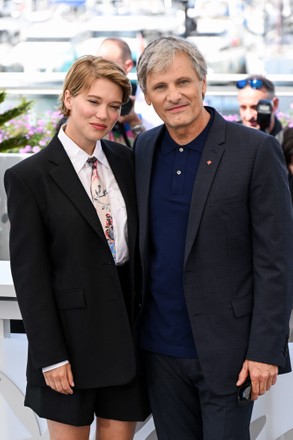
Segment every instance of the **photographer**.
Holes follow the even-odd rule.
[[[238,94],[239,112],[241,120],[239,122],[244,125],[264,131],[265,131],[275,137],[281,144],[283,140],[283,128],[281,122],[277,119],[276,114],[280,100],[275,96],[275,86],[270,80],[261,75],[253,75],[244,79],[237,81],[236,86],[238,90]]]

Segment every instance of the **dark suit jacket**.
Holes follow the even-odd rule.
[[[132,332],[115,264],[94,207],[80,181],[59,139],[55,136],[49,145],[43,150],[6,171],[5,186],[8,198],[8,211],[11,224],[10,245],[11,268],[17,296],[29,342],[29,353],[27,375],[29,383],[45,385],[40,368],[68,359],[72,365],[76,388],[87,388],[122,384],[131,380],[135,374],[135,352]],[[123,195],[127,207],[130,261],[132,290],[126,293],[133,305],[134,293],[135,252],[137,233],[137,220],[133,162],[132,152],[126,147],[110,141],[102,141],[102,146]]]
[[[290,365],[287,343],[289,331],[289,318],[292,305],[293,285],[292,279],[293,243],[293,219],[286,167],[280,145],[272,136],[226,121],[216,112],[203,152],[193,189],[186,239],[184,266],[184,289],[192,330],[204,376],[213,391],[219,394],[233,392],[243,361],[247,359],[278,365],[281,371],[290,371]],[[148,299],[148,245],[149,241],[148,204],[154,151],[164,129],[162,125],[139,135],[134,145],[139,216],[139,241],[143,269],[144,301]]]
[[[292,204],[293,202],[293,175],[290,175],[289,178],[289,187],[291,192]]]

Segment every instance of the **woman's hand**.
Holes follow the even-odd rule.
[[[55,391],[66,395],[73,394],[73,389],[74,385],[73,376],[71,369],[71,365],[68,363],[66,364],[48,371],[43,373],[45,380],[46,384]]]

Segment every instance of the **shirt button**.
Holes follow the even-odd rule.
[[[183,152],[184,150],[181,146],[179,149],[179,152]]]
[[[180,169],[179,171],[178,169],[176,173],[178,174],[176,175],[178,175],[182,174],[181,173]]]

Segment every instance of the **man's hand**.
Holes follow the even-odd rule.
[[[51,387],[53,390],[66,395],[74,393],[72,387],[74,387],[73,375],[71,369],[71,367],[69,363],[66,364],[43,373],[47,386]]]
[[[271,386],[275,384],[277,380],[278,366],[274,365],[257,362],[253,361],[245,360],[242,368],[239,374],[238,379],[236,386],[241,386],[249,375],[252,385],[251,400],[257,400],[258,397],[263,394],[271,388]]]

